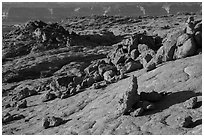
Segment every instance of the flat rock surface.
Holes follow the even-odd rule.
[[[27,118],[22,119],[3,125],[2,130],[3,134],[141,134],[202,134],[200,127],[199,129],[202,119],[202,110],[200,105],[194,109],[186,109],[182,103],[194,96],[200,96],[202,93],[201,85],[202,77],[201,63],[202,65],[202,55],[196,55],[196,56],[165,63],[156,69],[147,73],[142,70],[130,73],[129,76],[134,75],[138,77],[138,92],[147,92],[153,89],[158,92],[165,92],[169,93],[168,95],[163,97],[161,101],[155,103],[156,109],[151,111],[145,112],[145,114],[141,116],[135,117],[128,115],[121,115],[116,113],[117,99],[117,94],[125,92],[130,79],[130,77],[127,78],[112,84],[102,89],[88,89],[76,95],[63,100],[57,99],[44,103],[40,102],[39,99],[41,95],[32,96],[27,98],[27,108],[18,110],[8,108],[3,110],[3,113],[9,112],[12,114],[22,114]],[[53,115],[61,117],[67,121],[56,127],[46,129],[42,128],[41,122],[43,117],[47,115]],[[178,115],[185,115],[183,114],[192,116],[194,124],[188,128],[180,127],[174,124],[168,123],[171,121]]]

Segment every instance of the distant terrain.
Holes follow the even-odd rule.
[[[54,3],[50,2],[38,3],[27,2],[19,3],[11,3],[3,2],[3,23],[12,22],[25,22],[31,20],[40,19],[46,21],[59,21],[66,18],[76,16],[80,16],[103,15],[109,15],[113,16],[117,15],[122,16],[145,16],[143,15],[150,16],[156,16],[181,13],[187,12],[200,13],[202,9],[201,3],[193,3],[195,2],[189,3],[188,2],[182,3],[161,3],[149,2],[145,3],[137,2],[133,3],[119,2],[114,3],[114,2],[107,3],[99,2],[90,2],[82,3],[84,2],[74,3]]]

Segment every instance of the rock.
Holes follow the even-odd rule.
[[[72,95],[76,94],[76,88],[74,87],[75,88],[71,88],[70,91],[70,95]]]
[[[194,37],[196,44],[197,48],[202,48],[202,32],[198,31],[197,31],[194,36]]]
[[[142,62],[144,69],[149,61],[150,62],[155,55],[154,51],[150,50],[145,52],[144,52],[141,54],[142,58]]]
[[[114,77],[115,73],[113,70],[108,70],[110,71],[106,71],[103,75],[105,81],[112,82],[112,78]]]
[[[178,47],[182,46],[185,42],[186,41],[191,37],[187,34],[182,34],[184,35],[179,36],[177,40],[176,46]]]
[[[161,64],[164,60],[165,53],[164,48],[164,46],[161,46],[158,50],[155,56],[154,61],[156,64]]]
[[[142,101],[142,108],[145,110],[151,110],[155,109],[155,105],[154,104],[147,101]]]
[[[202,21],[198,23],[197,23],[194,28],[195,33],[196,32],[198,31],[202,32]]]
[[[27,102],[28,101],[24,100],[22,101],[17,104],[17,108],[26,108],[27,106]]]
[[[194,55],[196,52],[196,46],[194,41],[193,38],[189,38],[183,45],[183,46],[178,47],[178,48],[175,52],[175,58],[178,59],[183,58]]]
[[[111,70],[116,71],[117,70],[115,66],[110,65],[106,64],[102,64],[98,66],[98,71],[101,76],[103,76],[103,74],[107,71]]]
[[[141,116],[144,111],[144,109],[140,107],[141,108],[138,108],[132,112],[129,114],[134,117]]]
[[[46,102],[52,100],[56,98],[56,95],[55,94],[50,92],[49,90],[48,92],[43,95],[42,98],[42,102]]]
[[[154,58],[152,58],[151,61],[150,61],[146,64],[144,68],[147,70],[145,71],[150,71],[156,68],[156,63],[154,62]]]
[[[46,129],[51,127],[55,127],[60,125],[61,123],[62,125],[63,119],[62,119],[58,117],[52,116],[48,116],[44,118],[43,117],[42,126]]]
[[[179,125],[180,127],[184,127],[187,128],[193,123],[192,118],[191,116],[185,116],[187,117],[180,116],[182,117],[177,117],[177,119],[176,119],[179,123],[180,121]]]
[[[148,46],[148,48],[153,49],[154,50],[158,48],[158,47],[155,46],[155,43],[153,37],[149,36],[144,35],[146,34],[139,34],[138,43],[140,44],[144,44]]]
[[[70,90],[68,90],[64,92],[63,91],[60,98],[63,99],[70,97]]]
[[[75,77],[71,76],[67,75],[69,76],[62,76],[55,78],[55,80],[56,84],[60,86],[67,87],[70,82],[73,82],[73,78]],[[58,87],[57,86],[57,88],[58,88]]]
[[[189,17],[186,23],[187,23],[186,29],[186,33],[192,35],[194,32],[194,27],[195,27],[194,23],[194,19],[191,15],[191,17]]]
[[[82,86],[81,85],[77,85],[76,87],[76,91],[77,93],[81,91],[82,90]]]
[[[73,80],[74,84],[76,85],[80,84],[83,80],[83,78],[81,77],[74,77]]]
[[[103,80],[103,79],[100,74],[96,71],[93,75],[93,78],[95,82],[98,82]]]
[[[93,78],[93,76],[92,78],[91,76],[83,80],[82,84],[80,85],[83,87],[89,87],[95,82]]]
[[[86,69],[85,67],[84,72],[87,74],[91,74],[89,73],[94,72],[98,70],[98,65],[96,64],[93,64],[89,65]]]
[[[140,100],[142,100],[143,102],[143,100],[152,102],[156,102],[161,100],[162,96],[162,95],[154,91],[147,93],[145,92],[141,92],[140,95]]]
[[[54,93],[57,98],[61,98],[62,94],[62,91],[58,91],[60,90],[54,92]]]
[[[138,49],[139,53],[141,53],[148,50],[149,49],[147,45],[143,44],[138,44]]]
[[[137,47],[138,41],[138,37],[136,36],[129,35],[131,36],[126,36],[123,44],[126,46],[127,46],[128,50],[128,54],[130,54],[132,50],[136,49]]]
[[[179,30],[177,31],[176,31],[172,33],[168,34],[163,43],[164,49],[163,47],[164,51],[164,56],[163,60],[166,61],[170,61],[174,59],[173,56],[174,58],[174,54],[176,47],[177,49],[176,45],[178,37],[184,33],[183,31]]]
[[[119,64],[120,63],[124,63],[126,59],[125,54],[122,49],[123,48],[118,48],[120,49],[116,49],[116,50],[111,52],[108,56],[108,58],[110,58],[112,63],[115,65]]]
[[[169,116],[166,120],[167,124],[172,127],[174,128],[178,127],[182,127],[186,128],[191,127],[189,126],[193,123],[192,118],[191,116],[185,113],[183,114],[173,114],[175,113],[171,114],[171,116]]]
[[[21,88],[17,95],[16,99],[19,100],[20,100],[24,99],[30,96],[37,95],[38,94],[37,91],[34,90],[33,87],[29,86],[24,86],[26,87]],[[18,87],[13,90],[17,90],[18,91],[19,90]]]
[[[139,55],[139,51],[137,49],[133,49],[130,54],[131,57],[134,61]]]
[[[15,114],[11,115],[10,113],[6,113],[6,114],[2,116],[2,123],[6,124],[7,123],[15,120],[19,120],[23,118],[25,118],[25,116],[17,114]]]
[[[131,61],[126,64],[125,65],[125,73],[127,73],[138,70],[138,69],[142,69],[143,66],[142,65],[140,62],[141,61]]]
[[[95,83],[92,85],[94,89],[99,89],[107,86],[107,83],[104,81],[99,82]]]
[[[2,116],[2,123],[7,123],[13,120],[13,116],[9,113],[6,113],[6,114]]]
[[[3,107],[6,108],[8,108],[13,107],[9,104],[7,104]]]
[[[119,105],[117,108],[119,112],[119,113],[124,114],[128,113],[131,109],[133,105],[135,105],[138,101],[139,103],[139,95],[137,93],[137,87],[138,89],[137,81],[137,77],[133,76],[130,79],[128,87],[126,91],[125,92],[118,95],[119,100],[118,104],[119,102],[118,106]]]
[[[187,100],[183,103],[184,107],[188,109],[192,109],[195,108],[196,104],[197,106],[197,97],[193,97]]]

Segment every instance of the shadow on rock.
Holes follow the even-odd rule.
[[[156,103],[155,104],[156,109],[154,110],[145,112],[144,116],[145,115],[151,115],[156,113],[161,112],[166,109],[167,109],[172,106],[178,104],[182,103],[191,98],[197,96],[198,96],[200,95],[192,91],[180,91],[173,93],[169,93],[162,98],[162,100]],[[198,105],[201,103],[197,102],[199,103]]]

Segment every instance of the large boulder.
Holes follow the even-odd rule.
[[[179,30],[177,31],[176,31],[167,35],[166,39],[164,41],[164,45],[163,43],[164,49],[163,47],[164,51],[164,59],[162,60],[166,61],[170,61],[173,60],[174,53],[177,47],[176,46],[177,41],[178,37],[182,35],[184,32],[180,30]]]
[[[196,52],[196,46],[194,41],[193,38],[191,38],[187,40],[182,46],[178,47],[176,51],[175,52],[175,57],[176,59],[183,58],[194,55]]]
[[[137,92],[138,85],[137,82],[137,77],[133,76],[132,76],[129,82],[129,84],[127,90],[125,92],[118,94],[119,101],[118,104],[119,102],[117,109],[118,110],[120,114],[125,114],[129,113],[129,112],[136,103],[139,102],[139,96]]]

